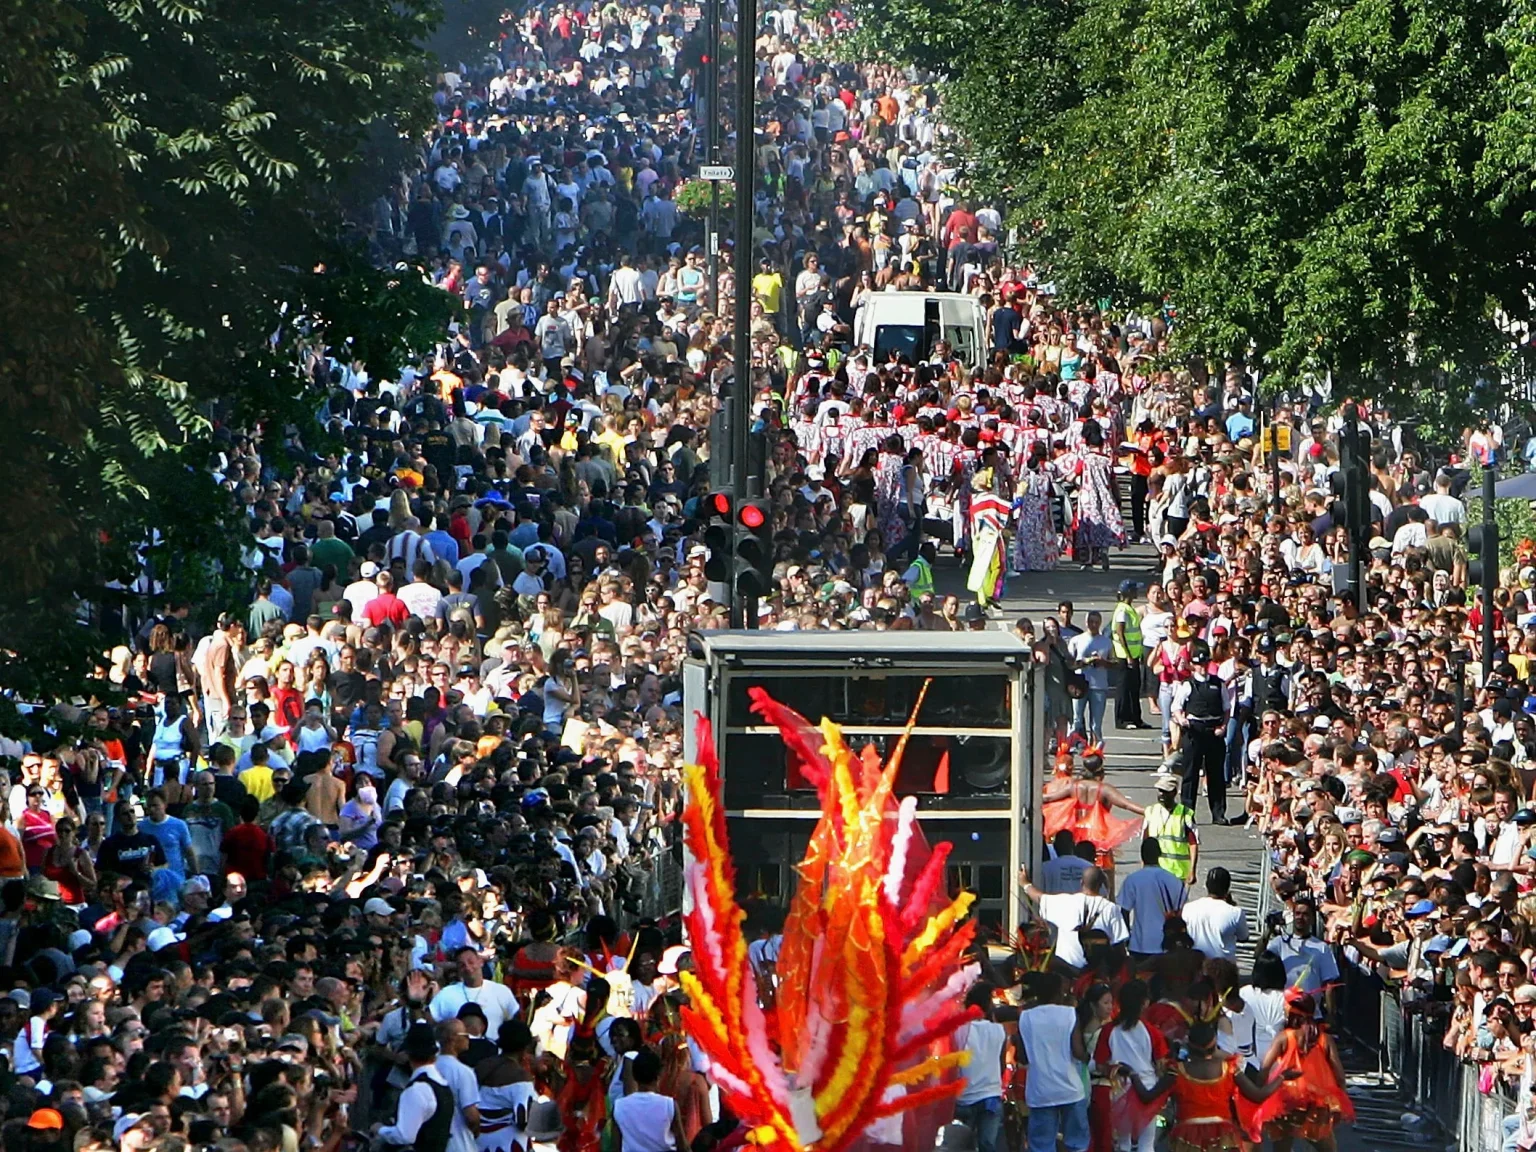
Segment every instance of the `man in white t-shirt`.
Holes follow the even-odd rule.
[[[1236,942],[1249,940],[1249,928],[1245,911],[1234,903],[1230,894],[1230,873],[1218,865],[1208,871],[1206,879],[1207,896],[1190,901],[1184,905],[1183,919],[1197,950],[1214,959],[1236,960]]]
[[[500,983],[485,981],[483,973],[483,960],[476,948],[465,946],[460,948],[455,957],[460,969],[460,981],[446,986],[431,1000],[429,1007],[433,1018],[440,1021],[456,1017],[459,1009],[466,1003],[474,1003],[481,1008],[487,1018],[487,1035],[497,1035],[502,1023],[515,1017],[519,1007],[510,988]]]
[[[1080,931],[1094,929],[1105,932],[1111,944],[1118,944],[1127,940],[1129,935],[1120,910],[1114,903],[1100,895],[1104,884],[1104,874],[1098,867],[1089,867],[1084,872],[1079,892],[1067,894],[1045,893],[1030,882],[1026,870],[1020,870],[1025,893],[1036,903],[1041,915],[1055,930],[1054,958],[1075,969],[1085,968],[1087,960],[1080,938]]]
[[[1086,1152],[1089,1142],[1086,1093],[1080,1066],[1088,1060],[1073,1008],[1062,1002],[1067,988],[1061,976],[1052,972],[1036,973],[1030,990],[1038,996],[1039,1005],[1021,1012],[1017,1024],[1018,1036],[1029,1071],[1026,1083],[1026,1103],[1029,1109],[1027,1136],[1027,1152],[1056,1152],[1058,1133],[1067,1152]]]

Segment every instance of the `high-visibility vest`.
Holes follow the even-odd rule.
[[[1179,802],[1170,810],[1156,802],[1144,810],[1144,836],[1156,838],[1160,849],[1160,865],[1169,872],[1186,883],[1190,881],[1193,869],[1192,852],[1188,834],[1194,822],[1194,812]]]
[[[1115,657],[1119,659],[1139,659],[1145,654],[1140,627],[1140,615],[1131,604],[1122,601],[1116,604],[1112,618],[1110,629]],[[1121,643],[1115,627],[1124,623],[1125,643]]]
[[[918,575],[911,589],[911,596],[914,604],[919,603],[922,596],[926,594],[932,594],[935,589],[934,578],[930,563],[920,556],[914,560],[913,565],[917,570]]]

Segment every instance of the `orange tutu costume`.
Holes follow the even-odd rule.
[[[1130,839],[1140,831],[1143,823],[1142,818],[1133,816],[1123,818],[1114,816],[1101,800],[1103,784],[1096,781],[1088,802],[1079,802],[1080,788],[1075,786],[1067,795],[1042,803],[1044,838],[1049,841],[1062,830],[1070,830],[1077,841],[1091,841],[1099,851],[1101,860],[1107,856],[1112,863],[1113,850]]]
[[[1293,1035],[1288,1037],[1284,1051],[1271,1070],[1271,1081],[1294,1069],[1301,1076],[1284,1082],[1278,1091],[1256,1107],[1245,1129],[1255,1141],[1266,1135],[1293,1135],[1312,1141],[1330,1135],[1337,1123],[1354,1121],[1355,1113],[1344,1087],[1339,1084],[1321,1039],[1302,1055]]]
[[[1221,1075],[1210,1080],[1191,1077],[1181,1065],[1169,1094],[1175,1108],[1175,1119],[1168,1131],[1169,1152],[1234,1152],[1242,1148],[1245,1127],[1240,1125],[1236,1110],[1245,1112],[1246,1098],[1242,1098],[1234,1080],[1238,1059],[1234,1056],[1225,1061]]]

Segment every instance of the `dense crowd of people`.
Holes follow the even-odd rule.
[[[978,630],[994,622],[1009,577],[1069,563],[1103,569],[1128,542],[1156,545],[1156,571],[1122,584],[1114,610],[1012,622],[1039,660],[1050,729],[1070,750],[1048,796],[1054,851],[1023,883],[1050,935],[985,964],[963,1093],[943,1146],[1150,1150],[1162,1113],[1177,1152],[1304,1137],[1325,1146],[1349,1111],[1334,1033],[1338,974],[1352,965],[1400,983],[1405,1005],[1447,1017],[1446,1045],[1520,1091],[1509,1148],[1536,1148],[1531,844],[1532,572],[1520,568],[1496,600],[1496,676],[1462,695],[1484,605],[1466,590],[1464,468],[1433,469],[1387,410],[1367,409],[1374,529],[1361,603],[1340,583],[1349,547],[1327,496],[1342,427],[1313,396],[1261,411],[1241,365],[1214,376],[1166,367],[1169,316],[1110,315],[1065,302],[1007,256],[1001,213],[963,199],[932,87],[903,70],[832,59],[840,19],[777,6],[756,31],[758,172],[751,283],[709,278],[704,229],[686,189],[705,155],[696,110],[698,30],[683,8],[614,4],[534,4],[506,20],[495,52],[437,77],[438,126],[361,226],[380,260],[419,263],[464,309],[438,346],[392,381],[321,345],[304,367],[327,392],[325,453],[275,429],[222,428],[212,466],[250,518],[250,602],[202,629],[191,604],[160,605],[103,664],[124,704],[61,708],[7,774],[0,842],[0,960],[12,989],[0,1002],[6,1147],[251,1152],[407,1146],[434,1152],[740,1147],[745,1139],[678,1023],[688,949],[675,920],[683,664],[690,630],[725,626],[723,595],[706,577],[701,514],[738,290],[751,293],[751,407],[773,511],[775,582],[753,622],[764,629]],[[1266,836],[1286,911],[1266,924],[1252,973],[1238,973],[1236,945],[1251,932],[1220,867],[1200,871],[1197,804],[1203,781],[1212,824],[1249,823]],[[973,356],[946,337],[878,349],[853,337],[882,294],[916,288],[971,296],[985,321]],[[1158,724],[1168,760],[1145,810],[1102,779],[1103,724],[1141,727]],[[776,912],[753,907],[753,967],[771,1000]],[[941,548],[963,558],[967,595],[942,595],[934,577]],[[1503,449],[1496,426],[1467,431],[1460,457],[1488,459]],[[1293,429],[1277,470],[1261,448],[1259,421]],[[1115,848],[1136,843],[1142,867],[1115,883]]]

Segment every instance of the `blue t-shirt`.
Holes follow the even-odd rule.
[[[159,823],[147,818],[140,823],[140,830],[155,838],[160,844],[166,860],[166,869],[183,877],[187,876],[186,850],[191,848],[190,830],[184,820],[169,816]]]

